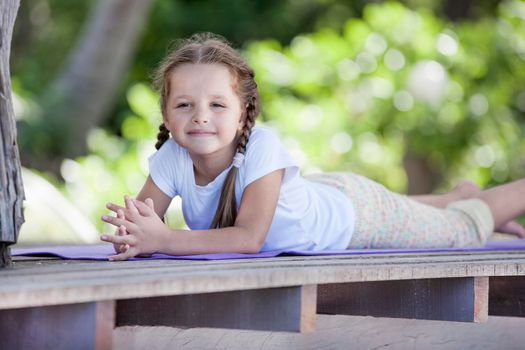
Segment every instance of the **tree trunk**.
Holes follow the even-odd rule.
[[[420,155],[415,154],[409,150],[407,150],[403,158],[404,167],[407,174],[408,184],[407,194],[412,195],[431,194],[443,180],[442,176],[433,169],[428,159]]]
[[[11,40],[14,23],[19,5],[19,0],[1,0],[0,5],[0,132],[1,136],[0,147],[0,268],[9,265],[10,261],[9,245],[16,242],[20,228],[24,220],[23,216],[22,207],[24,196],[19,155],[16,140],[16,127],[11,97],[9,62]]]
[[[24,124],[20,131],[24,141],[34,136],[38,143],[31,146],[34,156],[27,164],[43,169],[41,161],[59,163],[62,157],[73,157],[86,154],[86,137],[89,130],[100,124],[107,115],[117,94],[119,85],[128,67],[141,32],[145,24],[153,0],[99,0],[93,9],[81,35],[71,53],[67,63],[41,99],[44,113],[36,128]],[[48,154],[57,155],[59,159],[47,159]]]
[[[447,0],[442,3],[443,12],[446,17],[452,21],[457,21],[468,18],[472,16],[471,9],[472,11],[472,0],[465,0],[459,1],[451,0]]]

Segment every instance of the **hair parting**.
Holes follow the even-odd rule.
[[[164,119],[167,119],[166,106],[170,91],[170,76],[181,64],[220,64],[228,68],[235,84],[233,87],[239,98],[243,107],[242,117],[245,124],[238,137],[237,152],[244,154],[246,149],[252,129],[255,124],[255,120],[259,113],[259,97],[253,71],[239,53],[222,37],[209,33],[198,33],[187,39],[179,42],[175,49],[162,61],[156,72],[154,80],[160,95],[160,107]],[[235,185],[238,169],[232,166],[229,171],[222,187],[217,209],[211,223],[210,228],[217,228],[233,226],[237,216],[237,207],[235,191]],[[159,131],[155,147],[159,149],[165,141],[169,140],[169,132],[164,123],[159,126]]]

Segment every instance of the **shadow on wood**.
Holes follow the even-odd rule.
[[[315,284],[298,287],[275,288],[214,293],[120,300],[117,303],[117,326],[135,325],[148,326],[211,327],[261,330],[310,332],[315,330],[316,300],[316,294],[317,290]]]
[[[115,320],[115,303],[111,301],[94,302],[16,309],[10,309],[0,310],[0,349],[91,349],[102,350],[111,349],[113,331]]]
[[[525,278],[522,276],[495,276],[490,278],[489,310],[489,315],[506,316],[525,317]]]
[[[318,303],[317,312],[323,314],[336,314],[418,319],[477,322],[485,322],[488,316],[488,277],[470,277],[468,278],[450,278],[385,281],[318,285]]]

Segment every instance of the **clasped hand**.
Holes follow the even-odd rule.
[[[157,252],[162,245],[162,241],[169,229],[166,226],[155,212],[153,201],[148,197],[144,202],[124,196],[125,208],[112,203],[107,203],[107,208],[114,212],[117,216],[102,216],[102,220],[111,224],[117,227],[116,235],[105,235],[101,236],[101,240],[113,243],[117,254],[109,257],[109,260],[124,260],[139,255],[147,255]]]

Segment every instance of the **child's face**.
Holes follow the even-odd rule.
[[[234,81],[229,71],[225,66],[218,64],[183,64],[175,69],[169,80],[170,93],[167,99],[164,123],[177,143],[188,150],[191,155],[215,155],[230,160],[236,146],[235,140],[243,125],[242,117],[241,102],[233,88]]]

